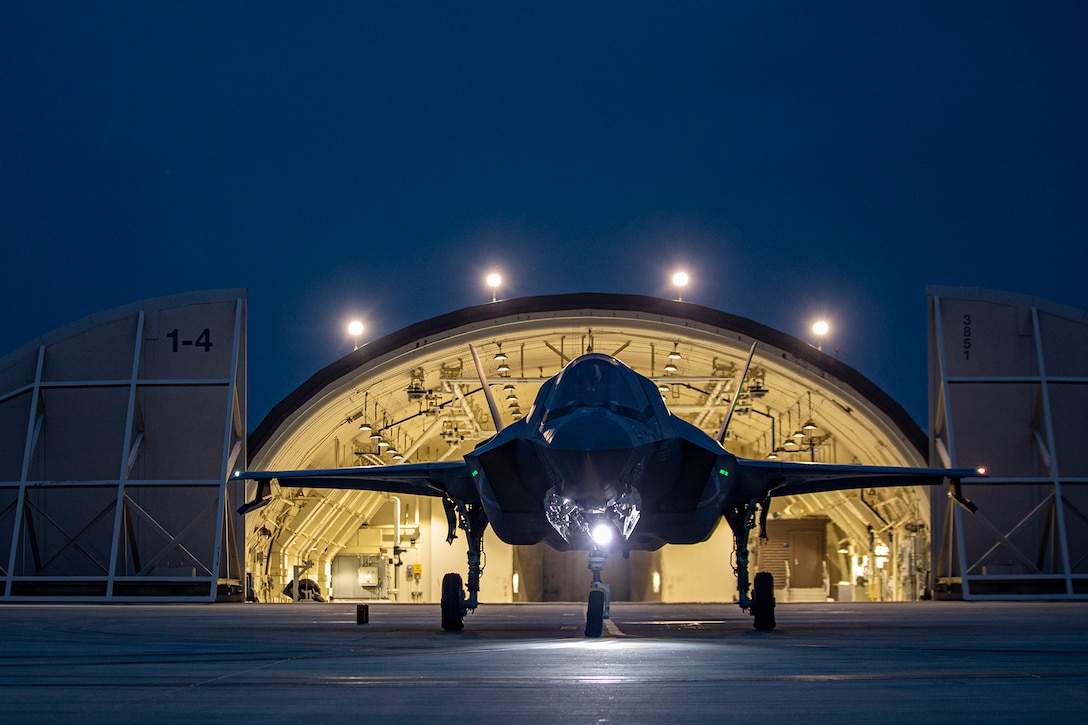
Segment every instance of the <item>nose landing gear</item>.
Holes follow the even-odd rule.
[[[610,586],[601,581],[601,572],[607,560],[607,553],[598,549],[593,549],[589,555],[589,568],[593,575],[593,579],[590,585],[586,617],[585,636],[591,638],[599,638],[603,631],[603,620],[610,617]]]

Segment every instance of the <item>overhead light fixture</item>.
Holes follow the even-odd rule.
[[[364,418],[364,422],[360,423],[359,430],[364,433],[372,431],[372,426]],[[368,406],[368,398],[369,392],[365,390],[364,395],[364,403],[362,411],[364,417]]]
[[[515,391],[515,387],[512,383],[508,383],[503,387],[504,392],[510,393]]]
[[[793,433],[792,438],[799,443],[801,441],[806,437],[804,432],[798,430]]]
[[[503,360],[498,366],[497,370],[500,374],[504,375],[509,372],[510,368]]]
[[[376,430],[372,432],[371,436],[370,436],[372,441],[381,441],[382,437],[380,433]]]
[[[384,440],[380,440],[377,445],[378,445],[379,449],[384,449],[389,447],[390,443],[389,442]]]
[[[516,402],[518,399],[517,395],[512,392],[510,392],[506,398],[507,402]]]
[[[667,373],[675,373],[678,369],[676,365],[670,361],[664,367],[664,371]]]
[[[507,360],[507,356],[502,351],[501,347],[501,343],[498,343],[498,351],[494,358],[495,362],[504,362]]]
[[[817,426],[814,421],[810,417],[803,426],[802,429],[807,432],[811,431],[816,430]]]
[[[669,385],[662,383],[657,386],[660,393],[667,393],[670,389]]]
[[[678,343],[674,343],[674,347],[673,351],[668,354],[668,358],[671,360],[681,360],[681,355],[678,351]]]

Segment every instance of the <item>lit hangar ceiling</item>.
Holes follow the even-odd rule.
[[[798,339],[745,318],[687,303],[642,296],[587,293],[511,299],[462,309],[411,326],[364,345],[321,370],[276,406],[249,438],[249,470],[285,470],[457,459],[496,432],[469,353],[469,344],[476,346],[506,423],[528,413],[540,385],[587,348],[613,355],[658,384],[670,410],[714,436],[731,401],[752,342],[759,343],[724,445],[739,456],[878,465],[925,465],[926,436],[900,405],[854,369]],[[251,515],[251,530],[267,526],[278,533],[282,550],[306,552],[319,547],[330,559],[350,536],[380,508],[385,496],[372,492],[293,489],[279,492],[273,504]],[[929,523],[928,492],[914,487],[832,493],[775,499],[771,511],[790,516],[825,514],[857,542],[867,540],[866,524]]]

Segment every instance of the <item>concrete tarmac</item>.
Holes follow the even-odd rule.
[[[1077,722],[1088,718],[1088,603],[925,602],[904,604],[779,604],[775,632],[753,631],[750,617],[729,604],[615,604],[601,640],[584,639],[584,604],[486,604],[468,617],[462,634],[441,632],[438,605],[370,604],[370,623],[357,626],[355,604],[207,605],[0,605],[0,722],[311,723],[323,722],[722,723]]]

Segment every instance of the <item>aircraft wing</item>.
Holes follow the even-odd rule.
[[[453,496],[461,500],[471,502],[478,499],[470,474],[464,461],[458,461],[304,470],[270,471],[250,471],[235,473],[236,480],[255,480],[259,485],[254,499],[239,508],[238,512],[244,514],[262,507],[271,502],[271,480],[277,480],[280,486],[291,486],[328,489],[359,490],[442,497]]]
[[[746,478],[762,479],[766,492],[773,496],[780,496],[843,490],[898,486],[952,484],[954,497],[962,503],[966,503],[959,494],[958,485],[961,478],[982,476],[973,469],[944,469],[828,464],[822,463],[788,462],[773,460],[743,459],[737,458],[737,463],[741,474]]]

